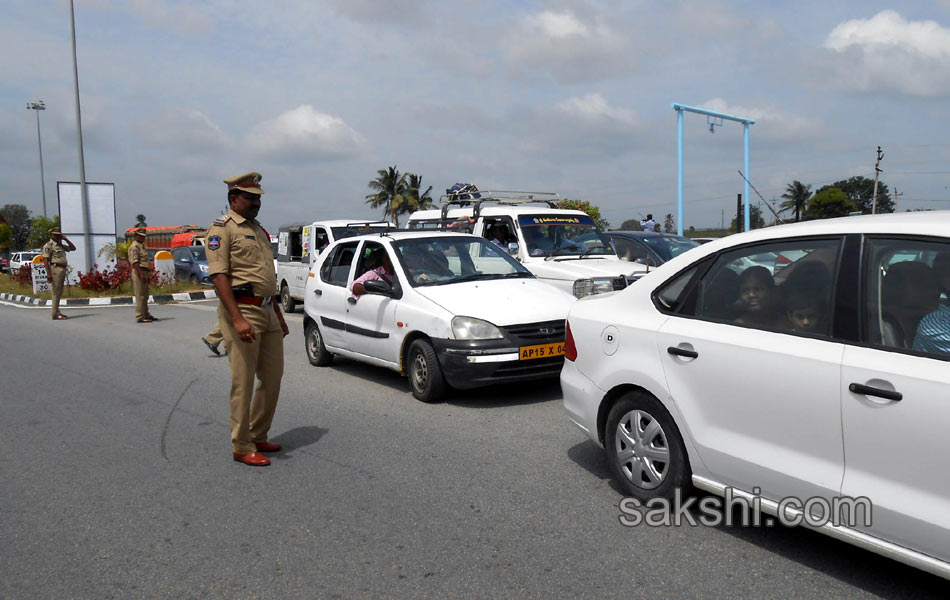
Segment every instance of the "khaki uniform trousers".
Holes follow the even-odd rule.
[[[65,280],[68,268],[64,265],[58,265],[52,264],[51,267],[52,272],[49,276],[51,287],[52,304],[51,307],[51,317],[55,317],[61,313],[59,308]]]
[[[149,283],[150,271],[141,270],[142,277],[139,277],[133,269],[132,275],[133,289],[135,297],[136,315],[136,321],[141,321],[146,318],[149,314],[147,306],[147,302],[149,293]]]
[[[245,304],[238,304],[243,316],[254,328],[256,335],[254,342],[244,342],[238,337],[226,309],[219,304],[219,325],[224,338],[229,359],[232,377],[230,396],[230,425],[232,446],[235,453],[244,454],[256,451],[255,443],[266,442],[277,404],[284,364],[283,349],[283,334],[274,306],[259,307]],[[258,385],[252,396],[255,374],[258,380]]]
[[[203,339],[213,346],[218,346],[224,339],[221,326],[219,322],[216,322],[212,330],[205,335]]]

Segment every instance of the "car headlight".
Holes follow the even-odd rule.
[[[578,298],[614,291],[613,280],[609,278],[595,278],[593,279],[579,279],[574,282],[573,289],[574,296]]]
[[[209,270],[209,266],[205,264],[200,264],[199,267],[199,269],[203,272],[207,273]]]
[[[452,329],[456,339],[461,340],[478,340],[499,339],[504,338],[500,330],[494,325],[487,321],[469,317],[457,316],[452,319]]]

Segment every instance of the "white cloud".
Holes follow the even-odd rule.
[[[278,158],[296,160],[339,158],[357,153],[365,144],[365,139],[345,123],[341,118],[319,112],[313,106],[306,104],[282,114],[275,119],[256,125],[245,137],[245,143],[270,158]]]
[[[739,117],[751,119],[756,122],[752,127],[751,134],[757,138],[776,140],[791,140],[806,139],[822,135],[825,130],[825,126],[821,120],[801,115],[790,113],[770,105],[751,107],[730,104],[722,98],[713,98],[699,105],[702,108]]]
[[[622,126],[632,127],[637,125],[637,117],[633,110],[611,107],[601,95],[596,93],[591,93],[581,97],[574,97],[557,103],[556,108],[566,114],[587,122],[599,122],[612,121]]]
[[[147,120],[138,124],[138,130],[148,145],[172,148],[183,153],[198,153],[226,148],[231,139],[204,114],[199,111],[191,109],[169,109],[160,112]]]
[[[835,61],[833,65],[838,83],[851,90],[862,91],[890,90],[914,96],[938,96],[950,93],[950,30],[934,21],[908,21],[895,11],[885,9],[869,19],[855,19],[844,22],[835,27],[825,40],[824,45]]]
[[[610,77],[633,70],[634,64],[629,57],[635,53],[630,36],[620,34],[607,24],[594,20],[587,22],[572,12],[543,11],[539,13],[524,16],[503,41],[503,48],[509,67],[513,73],[523,76],[536,72],[552,75],[556,80],[567,82],[589,81]]]

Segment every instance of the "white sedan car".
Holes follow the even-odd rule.
[[[927,212],[834,219],[767,228],[711,242],[675,258],[621,292],[580,300],[569,311],[562,389],[568,416],[594,441],[604,447],[613,476],[636,501],[669,500],[693,486],[718,495],[759,499],[761,512],[797,522],[944,577],[950,577],[950,455],[946,448],[950,411],[950,212]],[[834,511],[859,498],[868,514],[855,522]],[[768,266],[750,259],[767,254],[777,256]],[[818,515],[830,505],[834,514]]]
[[[306,287],[304,328],[308,359],[313,365],[326,366],[335,354],[389,368],[408,375],[413,396],[431,403],[442,398],[448,386],[460,389],[505,382],[557,377],[564,362],[564,322],[573,297],[540,281],[502,249],[479,236],[423,231],[370,234],[338,240],[324,251],[310,273]],[[355,281],[372,269],[383,274],[363,283],[366,292],[357,297],[350,291]],[[393,270],[381,271],[388,262]]]

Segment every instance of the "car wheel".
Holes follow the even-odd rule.
[[[610,469],[627,494],[646,502],[654,498],[673,499],[675,490],[679,488],[683,496],[689,493],[691,486],[691,473],[684,445],[680,433],[668,411],[653,397],[641,391],[633,391],[622,396],[611,409],[606,422],[605,445]]]
[[[333,354],[328,351],[324,344],[321,333],[318,326],[315,322],[308,320],[305,329],[305,343],[307,356],[310,363],[315,366],[327,366],[333,361]]]
[[[281,284],[280,292],[281,304],[285,313],[290,313],[294,312],[296,304],[295,300],[291,296],[289,292],[289,288],[286,283]]]
[[[444,377],[435,352],[430,343],[424,340],[420,339],[411,343],[408,353],[408,376],[413,396],[422,402],[433,403],[442,400],[446,387]]]
[[[191,274],[189,280],[191,284],[196,286],[199,285],[199,280],[197,275],[195,274]]]

